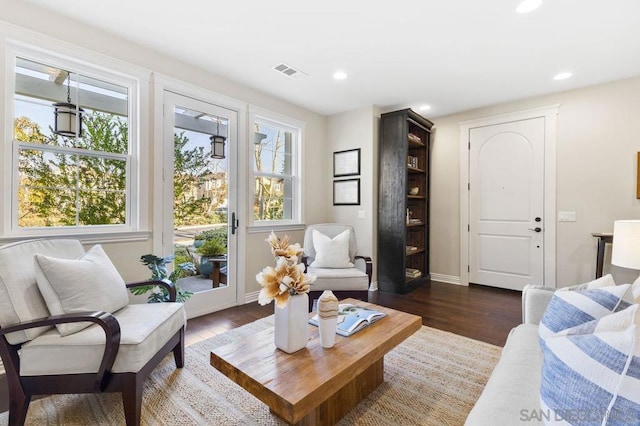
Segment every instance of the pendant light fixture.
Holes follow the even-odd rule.
[[[225,145],[226,137],[219,134],[219,127],[220,119],[218,116],[216,119],[217,124],[216,131],[215,135],[210,136],[211,146],[211,157],[218,159],[225,159]]]
[[[70,74],[68,71],[66,80],[67,84],[67,102],[54,103],[55,110],[54,133],[62,136],[73,137],[78,137],[82,136],[82,118],[84,110],[71,103],[70,88]]]

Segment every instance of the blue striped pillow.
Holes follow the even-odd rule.
[[[548,305],[539,325],[539,335],[542,340],[560,331],[601,318],[612,313],[626,308],[634,303],[630,283],[621,285],[586,290],[566,291],[556,291]]]
[[[623,310],[604,317],[560,332],[546,338],[541,343],[543,353],[542,376],[540,394],[541,408],[545,415],[545,424],[555,423],[577,425],[640,425],[640,305],[634,304]]]

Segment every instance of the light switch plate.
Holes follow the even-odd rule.
[[[561,212],[558,212],[558,221],[561,222],[575,222],[576,220],[576,212],[563,211],[559,211]]]
[[[366,211],[364,210],[358,210],[358,218],[361,219],[365,219],[366,217]]]

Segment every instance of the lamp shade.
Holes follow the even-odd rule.
[[[640,220],[619,220],[614,222],[614,227],[612,253],[611,263],[617,266],[632,269],[640,270]]]

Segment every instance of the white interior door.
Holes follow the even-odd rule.
[[[517,290],[521,290],[527,284],[544,285],[544,234],[545,230],[544,197],[544,173],[545,121],[544,116],[531,119],[523,120],[470,129],[469,166],[469,282]]]
[[[186,303],[187,314],[189,318],[234,306],[237,300],[237,242],[239,229],[233,225],[237,212],[237,195],[233,188],[237,188],[237,163],[238,117],[235,111],[165,90],[164,95],[164,189],[163,252],[176,254],[176,264],[186,261],[193,261],[198,273],[178,279],[179,288],[193,293]],[[209,256],[196,246],[196,237],[200,236],[217,241],[215,245],[226,253]],[[213,135],[225,137],[224,158],[212,158],[211,139]]]

